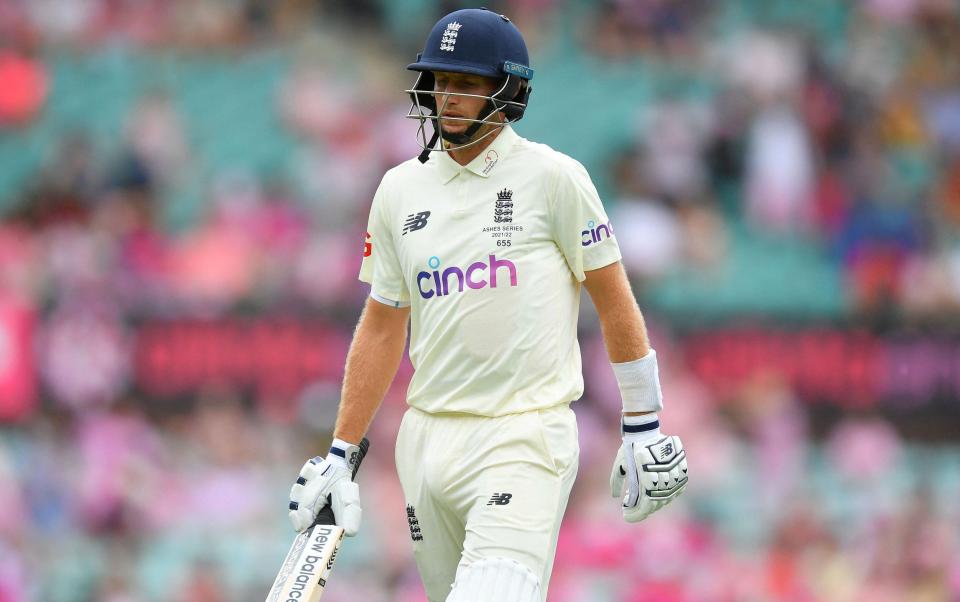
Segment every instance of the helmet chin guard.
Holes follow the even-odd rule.
[[[412,88],[407,91],[413,103],[406,117],[419,120],[418,136],[422,152],[418,159],[425,164],[431,151],[449,152],[472,146],[493,135],[501,128],[522,118],[532,91],[529,81],[533,75],[526,46],[521,33],[508,18],[485,9],[464,9],[453,12],[437,22],[428,36],[424,50],[408,68],[420,72]],[[498,88],[488,96],[436,91],[434,72],[448,72],[484,76],[498,81]],[[437,106],[439,93],[447,103],[451,96],[486,99],[483,107],[475,117],[442,117],[446,105]],[[463,133],[453,133],[444,131],[444,122],[470,124]],[[428,121],[434,128],[428,141],[426,127]],[[444,143],[436,144],[442,138]]]
[[[433,72],[421,71],[412,89],[406,90],[413,102],[406,117],[419,121],[417,136],[422,152],[418,159],[424,164],[432,151],[444,152],[455,151],[472,146],[493,135],[501,128],[520,119],[524,112],[532,87],[523,79],[514,75],[507,75],[502,81],[498,89],[489,96],[435,91]],[[441,117],[450,96],[465,98],[482,98],[487,100],[476,117]],[[443,128],[445,123],[468,123],[469,127],[462,133],[445,132]],[[426,126],[428,122],[432,125],[433,131],[428,141]],[[437,94],[445,97],[444,104],[437,106]],[[477,133],[486,125],[492,127],[477,137]],[[437,145],[437,141],[442,138],[446,144]]]

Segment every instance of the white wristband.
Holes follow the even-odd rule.
[[[349,468],[346,457],[346,450],[353,444],[339,439],[334,439],[331,445],[330,451],[325,459],[332,465],[345,469]]]
[[[659,412],[663,409],[662,397],[655,350],[650,349],[648,354],[640,359],[628,362],[611,364],[621,392],[624,412]]]

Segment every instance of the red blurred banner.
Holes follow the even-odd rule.
[[[135,384],[144,392],[152,396],[166,397],[192,393],[205,388],[218,385],[255,390],[261,398],[294,398],[309,384],[317,381],[338,382],[342,376],[343,364],[349,342],[347,333],[321,323],[288,319],[259,318],[250,320],[230,319],[212,321],[194,320],[179,320],[145,323],[138,331],[135,358]]]
[[[693,372],[722,399],[735,395],[742,385],[758,375],[771,374],[788,381],[803,400],[849,408],[862,407],[919,408],[936,399],[960,401],[960,338],[933,335],[881,336],[859,331],[811,327],[794,330],[748,328],[702,331],[684,337],[679,348]],[[292,317],[261,316],[252,318],[178,319],[143,322],[134,328],[133,374],[127,380],[150,399],[184,397],[220,387],[253,392],[265,411],[282,415],[293,410],[306,387],[317,383],[338,386],[351,331],[328,323]],[[35,317],[32,309],[0,297],[0,421],[16,420],[30,413],[37,404],[37,372],[34,359]]]
[[[33,309],[10,297],[0,295],[0,421],[14,421],[24,418],[35,408],[37,401],[37,388],[33,349],[35,314]]]
[[[872,406],[882,402],[886,405],[905,407],[925,404],[937,396],[958,400],[960,396],[960,340],[937,338],[929,336],[881,337],[864,332],[821,329],[782,331],[739,329],[697,334],[685,340],[686,358],[694,372],[722,396],[758,373],[773,373],[784,378],[793,385],[801,397],[810,401],[828,402],[843,407]]]

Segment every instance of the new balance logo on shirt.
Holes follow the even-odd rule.
[[[419,230],[423,228],[427,225],[427,220],[431,214],[430,210],[408,215],[403,228],[402,235],[406,235],[407,233]]]
[[[487,503],[488,506],[492,505],[496,505],[500,506],[509,504],[512,497],[512,493],[495,493]]]

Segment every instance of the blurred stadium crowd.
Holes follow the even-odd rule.
[[[531,109],[517,131],[572,155],[591,169],[608,209],[661,358],[667,408],[662,420],[687,443],[693,480],[686,496],[647,524],[626,528],[607,489],[608,465],[618,444],[618,397],[588,301],[581,322],[587,395],[575,404],[581,431],[581,468],[559,543],[550,602],[960,601],[960,143],[960,6],[954,0],[509,1],[487,3],[511,16],[528,38],[536,71]],[[403,68],[436,18],[461,4],[431,0],[388,1],[224,0],[0,0],[0,519],[0,601],[256,601],[266,592],[291,538],[285,515],[287,489],[302,460],[325,449],[335,410],[344,352],[366,291],[355,281],[369,201],[383,171],[417,153],[403,89],[413,81]],[[329,600],[423,601],[407,542],[406,515],[391,456],[410,366],[405,366],[373,427],[371,455],[361,473],[365,526],[344,548],[327,596]],[[817,349],[817,343],[849,335],[889,360],[891,381],[929,381],[897,398],[812,394],[796,372],[749,355],[735,375],[710,365],[709,354],[744,353],[737,328],[783,333],[788,357],[794,334],[812,341],[813,370],[823,375],[863,373],[860,362]],[[909,340],[912,364],[887,349]]]

